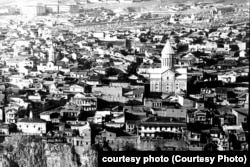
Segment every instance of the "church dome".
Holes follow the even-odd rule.
[[[171,55],[175,53],[169,41],[168,39],[161,53],[163,55],[161,56]]]

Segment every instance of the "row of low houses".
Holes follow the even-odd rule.
[[[87,148],[95,144],[105,145],[108,149],[115,150],[135,149],[140,150],[166,150],[170,149],[181,150],[188,150],[202,149],[209,143],[216,143],[219,150],[239,149],[238,144],[240,144],[241,150],[246,149],[248,134],[246,126],[248,115],[248,100],[249,96],[247,79],[249,74],[247,61],[249,54],[248,42],[245,38],[247,26],[238,26],[227,29],[208,30],[196,28],[187,28],[158,32],[154,29],[124,30],[105,32],[78,32],[73,29],[52,27],[44,20],[22,21],[11,20],[4,29],[8,32],[1,42],[0,48],[1,68],[1,97],[2,101],[0,110],[1,122],[0,131],[3,136],[19,134],[24,135],[34,134],[43,136],[43,142],[66,142],[76,146]],[[236,137],[237,141],[231,141],[232,134]],[[204,46],[201,42],[207,42]]]

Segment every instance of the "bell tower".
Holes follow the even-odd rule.
[[[173,56],[175,53],[169,41],[170,40],[167,40],[165,45],[161,53],[161,68],[164,69],[172,69],[173,65]]]

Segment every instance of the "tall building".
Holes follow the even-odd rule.
[[[187,69],[185,68],[175,68],[174,65],[174,59],[173,57],[175,53],[169,41],[167,41],[161,53],[161,68],[153,68],[149,70],[150,88],[150,92],[172,93],[177,94],[181,94],[187,90]]]
[[[48,57],[48,61],[50,61],[55,62],[56,60],[56,52],[53,46],[52,45],[49,49]]]
[[[22,15],[33,16],[38,16],[45,15],[46,13],[46,6],[41,4],[28,4],[30,5],[26,5],[21,8],[21,13]]]
[[[14,49],[13,57],[18,57],[18,53],[19,49],[17,45],[15,44],[13,49]]]

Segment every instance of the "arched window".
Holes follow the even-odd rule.
[[[156,82],[155,87],[155,89],[158,89],[159,88],[159,84],[160,83]]]

